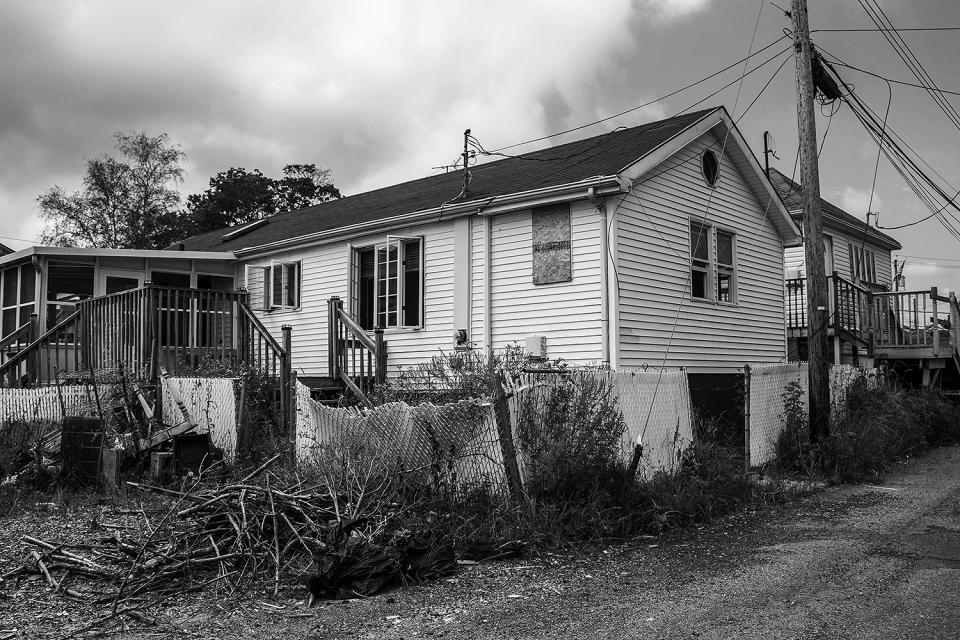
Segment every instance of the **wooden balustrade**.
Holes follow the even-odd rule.
[[[928,290],[878,293],[874,294],[875,344],[881,348],[927,352],[934,357],[938,357],[945,344],[957,345],[959,336],[953,328],[957,313],[953,298],[943,298],[938,295],[936,287]]]
[[[343,308],[342,299],[333,296],[328,302],[328,357],[330,377],[341,382],[367,406],[373,406],[368,396],[377,384],[383,384],[386,379],[386,348],[383,338],[383,330],[379,328],[373,330],[373,338]]]

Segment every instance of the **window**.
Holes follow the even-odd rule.
[[[0,272],[0,287],[2,294],[0,301],[2,308],[0,315],[0,337],[5,337],[30,320],[30,315],[35,309],[34,302],[35,298],[36,272],[31,262],[7,268]]]
[[[710,273],[709,246],[710,228],[695,222],[691,222],[690,227],[691,282],[691,296],[697,298],[709,298],[710,285],[709,287]]]
[[[90,264],[85,264],[51,261],[47,265],[46,307],[46,329],[51,328],[74,312],[77,302],[92,297],[94,290],[94,266]]]
[[[876,262],[876,256],[875,252],[862,246],[857,246],[852,243],[848,243],[848,251],[850,266],[850,273],[854,282],[867,282],[873,284],[877,283]]]
[[[701,157],[701,166],[702,174],[705,180],[710,186],[714,186],[717,181],[719,173],[719,162],[716,155],[710,150],[706,150]]]
[[[732,303],[736,303],[736,238],[734,233],[726,230],[718,229],[696,222],[690,222],[690,267],[691,271],[690,292],[691,297],[701,299]]]
[[[717,279],[717,287],[716,300],[723,302],[734,302],[734,234],[727,231],[718,230],[716,234],[717,240],[717,257],[716,261]]]
[[[354,249],[351,279],[351,310],[360,326],[365,329],[398,327],[417,328],[423,325],[423,263],[422,238],[388,237],[385,243],[373,246]]]
[[[250,297],[249,302],[252,308],[267,311],[278,309],[297,309],[300,305],[301,273],[301,261],[285,262],[272,262],[269,266],[246,266],[246,287]],[[202,277],[204,284],[214,285],[212,277],[198,276],[198,287],[200,287]],[[219,282],[219,286],[227,285],[225,281]]]

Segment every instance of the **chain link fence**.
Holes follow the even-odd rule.
[[[362,449],[364,453],[397,464],[405,481],[464,491],[476,486],[486,486],[498,493],[505,491],[507,481],[499,433],[492,405],[484,402],[468,401],[438,405],[427,403],[411,406],[403,402],[391,402],[366,411],[352,408],[329,407],[310,398],[309,388],[298,382],[297,393],[296,441],[298,463],[309,465],[334,458],[340,463],[346,463],[344,456]]]
[[[788,402],[799,402],[798,410],[805,416],[808,411],[808,365],[805,361],[783,364],[761,364],[749,365],[747,380],[749,399],[750,461],[753,466],[765,464],[776,458],[779,439],[786,427],[786,411]],[[865,379],[870,387],[882,382],[882,372],[877,369],[863,369],[849,365],[831,365],[830,373],[831,419],[838,420],[846,406],[846,394],[851,385],[858,380]],[[792,385],[796,393],[788,392]]]

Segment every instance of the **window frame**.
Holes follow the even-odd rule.
[[[350,313],[355,318],[360,318],[360,257],[362,251],[373,251],[372,327],[364,330],[372,331],[378,328],[387,331],[406,331],[423,329],[425,325],[425,236],[389,235],[382,240],[372,243],[350,245],[350,271],[349,275]],[[418,274],[417,324],[405,324],[406,308],[404,301],[406,297],[406,279],[407,243],[414,242],[419,243],[419,255],[416,267]],[[391,260],[389,259],[391,244],[397,248],[396,267],[396,292],[382,294],[383,283],[390,279],[389,267]],[[396,298],[396,311],[381,310],[381,302],[389,304],[389,298]],[[386,255],[386,273],[381,278],[381,251]],[[396,324],[390,325],[390,317],[396,313]],[[386,319],[386,324],[381,326],[381,315]]]
[[[688,296],[691,301],[707,302],[719,305],[738,306],[738,233],[732,229],[711,224],[690,217],[688,227],[688,250],[689,254],[688,271]],[[706,242],[706,260],[694,256],[693,238],[695,228],[700,228]],[[731,262],[728,264],[719,262],[719,238],[721,234],[730,236]],[[704,278],[704,296],[694,295],[694,273],[702,273]],[[722,276],[729,277],[728,294],[729,300],[721,300],[719,288]]]
[[[271,260],[269,264],[245,265],[244,284],[251,299],[254,294],[261,296],[260,306],[250,305],[256,310],[266,312],[297,311],[302,308],[302,275],[303,271],[302,260]],[[250,285],[250,270],[260,270],[263,278],[258,291],[252,291]],[[294,280],[295,288],[295,300],[291,303],[287,302],[286,294],[289,290],[291,277],[287,271],[295,267],[296,276]],[[274,288],[275,274],[278,268],[280,272],[281,292],[280,304],[276,304],[276,292]],[[205,274],[209,275],[222,275],[220,274]],[[221,277],[231,277],[225,275]]]

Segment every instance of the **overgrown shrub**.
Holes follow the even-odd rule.
[[[896,459],[923,451],[932,447],[960,442],[960,420],[953,405],[938,390],[898,388],[891,384],[871,385],[862,378],[852,382],[846,392],[845,404],[835,414],[828,437],[815,444],[810,443],[805,407],[798,401],[800,390],[788,388],[785,394],[785,428],[778,442],[778,464],[784,471],[822,477],[841,482],[855,482],[884,471]]]
[[[437,404],[467,400],[493,397],[495,386],[502,376],[513,376],[520,372],[526,362],[523,350],[515,344],[499,350],[477,350],[440,353],[429,360],[404,369],[392,380],[378,389],[378,403],[401,401],[411,404],[430,402]]]

